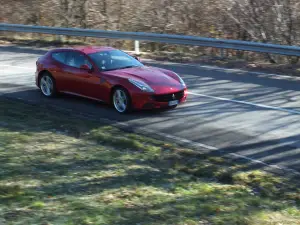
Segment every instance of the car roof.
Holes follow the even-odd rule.
[[[87,54],[98,52],[105,51],[113,50],[116,48],[105,46],[77,46],[73,48],[77,50],[78,50]]]
[[[97,52],[106,51],[115,50],[115,48],[106,46],[76,46],[72,47],[65,47],[53,49],[52,51],[70,50],[77,50],[82,52],[86,54],[96,53]]]

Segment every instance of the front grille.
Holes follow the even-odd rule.
[[[179,100],[183,98],[184,96],[184,91],[182,91],[178,92],[169,94],[155,95],[152,96],[155,101],[160,102],[168,102],[174,100]]]

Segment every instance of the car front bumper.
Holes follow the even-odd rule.
[[[150,93],[136,93],[131,95],[132,101],[132,105],[134,109],[139,109],[137,110],[144,109],[158,109],[167,108],[181,104],[185,102],[186,102],[187,96],[187,89],[185,89],[180,92],[164,94],[165,95],[157,95]]]

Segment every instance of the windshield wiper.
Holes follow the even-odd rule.
[[[101,71],[103,72],[115,70],[121,69],[119,68],[113,68],[111,69],[106,69]]]
[[[117,68],[107,69],[101,71],[109,71],[123,69],[137,67],[142,67],[137,65],[136,65],[133,65],[124,67]]]
[[[123,69],[137,67],[141,67],[137,65],[130,65],[132,66],[128,66],[120,68],[118,69]]]

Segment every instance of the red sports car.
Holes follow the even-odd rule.
[[[97,100],[107,103],[112,104],[119,113],[124,113],[135,109],[174,108],[179,104],[186,101],[187,95],[187,87],[181,77],[174,72],[164,69],[153,67],[149,67],[142,64],[137,57],[128,54],[120,50],[111,47],[85,46],[84,47],[60,48],[51,50],[37,60],[36,65],[36,84],[40,89],[43,95],[47,97],[55,96],[58,93],[66,93]]]

